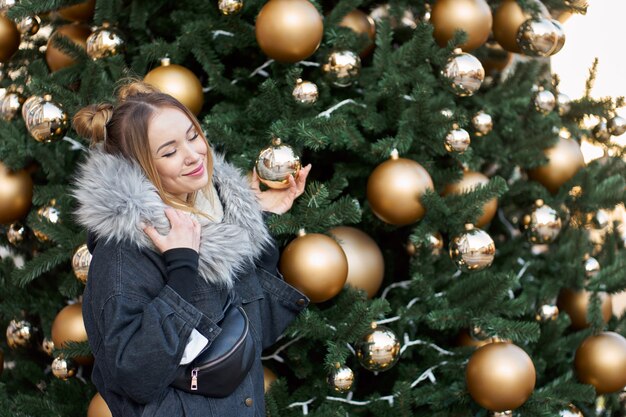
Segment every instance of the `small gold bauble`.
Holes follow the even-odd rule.
[[[524,216],[522,220],[522,224],[527,234],[527,238],[531,243],[540,244],[550,243],[554,241],[561,231],[562,223],[557,211],[549,206],[544,204],[542,200],[536,200],[534,210],[529,214]]]
[[[355,348],[358,360],[364,368],[370,371],[377,372],[385,371],[391,369],[399,359],[400,343],[395,333],[387,326],[374,326],[356,343]]]
[[[559,314],[559,310],[557,306],[548,304],[543,304],[545,305],[540,306],[535,316],[535,320],[539,322],[544,322],[553,321],[557,319]]]
[[[442,72],[443,76],[448,79],[449,83],[448,85],[455,94],[459,96],[471,96],[480,88],[485,76],[485,72],[480,61],[472,55],[461,51],[460,49],[455,49],[454,53],[448,60]]]
[[[611,135],[609,131],[607,126],[607,122],[605,119],[601,119],[598,124],[595,125],[592,129],[592,135],[595,140],[602,143],[607,143],[610,141]]]
[[[587,278],[591,278],[595,276],[600,271],[601,267],[599,263],[596,258],[589,256],[584,261],[584,266],[585,274]]]
[[[69,24],[60,27],[51,35],[48,41],[45,56],[46,61],[49,67],[52,72],[71,66],[75,64],[75,60],[60,49],[55,46],[54,40],[59,37],[65,37],[70,39],[75,44],[85,50],[87,37],[91,34],[91,30],[89,26],[77,24]]]
[[[218,0],[218,7],[221,13],[226,16],[235,15],[241,11],[243,7],[243,0]]]
[[[51,367],[53,375],[57,378],[62,380],[66,380],[76,375],[77,369],[76,365],[72,359],[67,359],[62,356],[59,356],[53,360]]]
[[[92,257],[92,256],[88,249],[86,244],[83,244],[77,248],[72,258],[72,268],[76,278],[84,284],[86,284],[87,280],[89,267]]]
[[[26,320],[11,320],[6,331],[6,336],[7,344],[11,349],[15,349],[19,347],[27,347],[35,342],[37,329],[32,324]]]
[[[37,215],[40,221],[46,221],[50,223],[55,224],[59,222],[60,218],[60,214],[59,210],[55,207],[56,201],[52,200],[49,205],[41,207],[37,210]],[[49,240],[49,238],[46,234],[39,230],[33,228],[33,233],[38,240],[42,242],[45,242]]]
[[[0,117],[5,120],[12,120],[17,115],[24,100],[23,96],[17,92],[13,91],[14,92],[7,92],[0,100]]]
[[[82,3],[75,4],[75,5],[63,8],[57,11],[58,15],[67,20],[71,21],[86,22],[90,21],[93,17],[95,9],[95,0],[89,0]]]
[[[54,342],[50,339],[46,337],[44,337],[41,348],[43,352],[50,356],[54,355],[53,354],[54,348]]]
[[[334,85],[338,87],[346,87],[351,85],[360,75],[361,63],[360,57],[352,51],[346,50],[333,52],[328,56],[327,61],[322,67],[327,79]]]
[[[101,27],[97,28],[94,32],[89,35],[86,41],[86,53],[94,60],[117,55],[123,52],[125,48],[125,42],[119,31],[112,27],[108,22],[104,22]]]
[[[48,143],[56,141],[64,137],[69,127],[70,123],[68,115],[59,104],[53,101],[51,95],[45,95],[41,100],[35,101],[28,101],[27,109],[23,113],[27,130],[36,141]]]
[[[552,23],[550,19],[540,17],[538,18],[531,18],[527,20],[519,27],[517,35],[517,42],[522,52],[527,55],[532,56],[539,56],[546,57],[552,55],[556,49],[559,41],[559,37],[558,28]]]
[[[21,19],[17,23],[17,27],[20,33],[26,36],[31,36],[35,35],[39,31],[41,24],[41,19],[36,14],[32,16],[27,16]]]
[[[11,19],[7,17],[4,13],[0,13],[0,62],[5,62],[9,61],[13,54],[19,49],[20,41],[20,33],[15,22]]]
[[[549,190],[553,194],[557,192],[561,186],[572,178],[584,164],[583,156],[579,145],[575,140],[559,138],[556,144],[552,147],[544,149],[544,153],[548,160],[546,164],[528,171],[529,176],[532,180],[537,181]]]
[[[376,33],[375,22],[373,18],[362,11],[357,9],[354,9],[343,17],[338,26],[347,27],[359,35],[366,35],[368,39],[367,45],[361,50],[360,54],[361,58],[367,56],[373,49],[375,44],[374,43]]]
[[[528,399],[533,392],[536,380],[535,368],[531,359],[525,351],[514,344],[498,342],[485,345],[474,352],[470,358],[466,370],[466,381],[469,392],[473,399],[481,406],[489,410],[501,412],[518,408]]]
[[[461,194],[470,192],[477,187],[485,185],[489,183],[489,178],[479,172],[467,170],[463,172],[463,177],[457,182],[448,185],[444,188],[443,195],[454,194]],[[482,214],[475,222],[475,226],[481,228],[489,224],[497,212],[498,204],[497,198],[493,198],[484,204],[482,210]]]
[[[517,34],[520,27],[525,21],[532,17],[529,14],[523,11],[516,0],[503,0],[494,13],[493,18],[493,24],[492,28],[494,39],[507,51],[520,54],[521,50],[517,42]],[[540,2],[535,2],[540,4]]]
[[[535,95],[533,100],[535,109],[539,112],[543,114],[547,114],[551,112],[555,108],[556,104],[556,99],[554,95],[551,91],[540,89]]]
[[[348,273],[348,260],[341,246],[333,239],[323,234],[313,233],[300,236],[289,243],[282,253],[278,270],[283,274],[286,281],[306,295],[312,302],[317,303],[329,300],[341,291],[346,281]]]
[[[367,185],[367,198],[372,210],[376,216],[386,223],[399,226],[406,225],[416,222],[424,216],[425,210],[420,201],[421,197],[426,191],[434,189],[432,180],[427,171],[418,163],[412,160],[398,157],[397,152],[393,152],[391,158],[377,166],[369,177]]]
[[[14,246],[23,241],[26,233],[25,227],[20,222],[14,222],[16,223],[11,223],[7,231],[7,240]]]
[[[568,114],[571,108],[571,100],[568,95],[567,95],[563,93],[558,93],[557,96],[556,101],[559,115],[562,116]]]
[[[283,143],[280,138],[274,138],[271,145],[261,150],[255,164],[256,171],[260,181],[269,187],[275,189],[284,189],[289,187],[289,177],[293,176],[295,180],[298,177],[301,167],[300,159],[292,147]]]
[[[67,306],[59,311],[53,322],[51,332],[51,337],[56,347],[61,349],[65,347],[65,342],[80,342],[87,341],[87,335],[83,320],[82,309],[82,303],[78,302]],[[73,358],[77,363],[84,364],[89,364],[92,360],[91,356]]]
[[[609,132],[612,136],[619,136],[626,132],[626,119],[620,116],[615,116],[608,120],[607,124],[607,128]]]
[[[626,385],[626,339],[618,333],[612,332],[603,332],[599,334],[590,336],[583,341],[576,352],[574,364],[578,378],[581,382],[595,386],[597,394],[604,394],[611,393],[623,390]]]
[[[475,135],[480,137],[486,135],[492,131],[493,127],[493,121],[491,115],[488,114],[481,110],[474,115],[472,119],[472,124],[475,131]]]
[[[298,79],[294,88],[292,95],[296,101],[302,104],[314,104],[317,100],[319,96],[318,88],[316,84],[312,82],[308,81],[303,81],[302,79]]]
[[[291,63],[300,61],[312,55],[319,47],[323,34],[323,24],[322,17],[314,5],[307,0],[273,0],[266,3],[260,11],[256,19],[255,32],[257,41],[262,51],[269,57],[281,62]]]
[[[440,46],[445,46],[449,40],[453,38],[455,31],[461,30],[467,33],[467,40],[462,44],[458,46],[465,51],[470,51],[475,49],[485,43],[491,31],[493,18],[490,8],[485,0],[437,0],[434,4],[432,8],[430,20],[434,28],[433,35]]]
[[[426,243],[423,247],[433,256],[437,257],[441,255],[444,245],[443,238],[440,232],[433,233],[426,233]],[[417,245],[409,241],[406,246],[407,253],[411,256],[414,256],[422,247],[422,245]]]
[[[90,402],[87,412],[87,417],[112,417],[112,414],[108,406],[102,396],[98,393],[96,393]]]
[[[267,393],[271,386],[273,382],[277,381],[277,375],[267,367],[263,366],[264,386],[264,392]]]
[[[560,292],[557,301],[557,305],[561,311],[567,313],[571,321],[571,327],[576,330],[587,328],[590,324],[587,320],[590,298],[592,293],[584,290],[575,290],[564,288]],[[603,292],[597,293],[601,303],[602,320],[606,323],[610,320],[612,313],[612,299],[610,295]]]
[[[375,241],[365,233],[358,229],[351,227],[342,226],[333,228],[329,232],[337,241],[342,248],[347,258],[348,264],[348,273],[346,284],[358,289],[364,290],[367,294],[368,298],[372,298],[378,291],[382,283],[384,275],[384,261],[382,253]]]
[[[30,175],[26,170],[22,170],[14,172],[10,171],[5,165],[0,162],[0,224],[9,224],[22,219],[27,215],[30,209],[33,192],[33,183]]]
[[[489,267],[492,263],[495,257],[495,245],[493,240],[487,233],[480,229],[476,228],[471,224],[465,224],[466,231],[452,239],[449,246],[449,253],[451,258],[460,270],[464,272],[475,272],[483,270]]]
[[[196,115],[200,113],[204,102],[203,89],[199,80],[192,71],[182,66],[170,63],[170,58],[163,58],[160,66],[153,69],[145,75],[143,81],[157,88],[162,92],[171,95],[187,107],[190,111]]]
[[[567,409],[564,409],[559,412],[559,417],[584,417],[584,416],[580,410],[572,404],[570,404]]]
[[[344,393],[348,391],[352,388],[354,381],[354,374],[351,368],[344,365],[339,365],[338,363],[337,367],[332,370],[328,376],[327,381],[331,389],[336,392],[340,393]]]
[[[471,141],[469,133],[464,129],[460,128],[458,125],[454,124],[452,130],[449,131],[445,138],[444,142],[444,146],[447,152],[452,153],[462,154],[469,148]]]

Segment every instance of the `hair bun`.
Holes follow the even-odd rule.
[[[105,139],[106,135],[105,131],[106,125],[112,118],[114,106],[109,103],[101,103],[99,104],[93,104],[80,109],[73,118],[72,123],[74,128],[79,135],[86,138],[89,138],[93,145]]]
[[[128,99],[135,96],[139,96],[154,93],[158,93],[161,91],[155,87],[144,82],[135,80],[129,83],[123,85],[119,88],[117,92],[117,96],[118,102],[122,103]]]

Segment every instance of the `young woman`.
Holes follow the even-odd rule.
[[[73,121],[76,131],[93,142],[87,161],[79,168],[74,195],[78,202],[77,219],[88,231],[88,247],[93,256],[83,299],[83,318],[95,360],[91,378],[115,417],[154,416],[211,416],[222,417],[265,416],[261,350],[273,343],[309,301],[305,296],[282,280],[277,270],[278,252],[264,224],[262,212],[285,213],[303,191],[310,166],[302,169],[297,179],[290,178],[290,188],[260,192],[258,178],[254,172],[251,185],[238,170],[213,153],[194,115],[175,99],[142,83],[135,82],[121,87],[116,104],[91,105],[79,111]],[[191,393],[170,386],[181,367],[190,363],[218,337],[224,308],[228,300],[242,306],[249,319],[254,349],[253,366],[233,392],[221,398]]]

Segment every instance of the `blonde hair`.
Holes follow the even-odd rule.
[[[210,146],[195,115],[175,98],[158,90],[154,87],[138,80],[133,80],[118,87],[116,104],[104,103],[90,105],[79,110],[73,118],[73,126],[77,133],[83,137],[90,139],[92,147],[101,142],[104,152],[121,156],[129,160],[138,162],[143,171],[156,188],[162,200],[169,206],[211,218],[195,207],[197,192],[190,193],[185,201],[167,192],[164,188],[151,155],[148,138],[148,125],[155,112],[164,107],[169,107],[181,110],[189,119],[207,146],[207,169],[209,176],[209,181],[206,187],[202,190],[210,201],[213,197],[211,192],[212,186],[213,162]]]

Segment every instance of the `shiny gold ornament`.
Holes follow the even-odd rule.
[[[218,7],[221,13],[226,16],[235,15],[239,13],[243,7],[243,0],[218,0]]]
[[[59,311],[53,322],[51,332],[51,337],[56,347],[61,349],[65,347],[65,343],[70,341],[75,342],[80,342],[87,341],[87,335],[83,320],[82,309],[82,303],[78,302],[67,306]],[[79,357],[72,358],[79,364],[86,364],[91,363],[93,357],[89,356]]]
[[[626,339],[618,333],[612,332],[603,332],[599,334],[590,336],[583,341],[576,352],[574,364],[578,378],[581,382],[595,386],[597,394],[605,394],[620,391],[626,386]]]
[[[348,260],[341,246],[333,239],[323,234],[313,233],[311,234],[302,234],[287,245],[282,254],[279,265],[280,270],[287,282],[302,292],[314,303],[319,303],[329,300],[341,291],[346,281],[348,273]]]
[[[33,343],[37,337],[37,330],[31,323],[26,320],[11,320],[6,331],[6,335],[7,345],[12,349],[23,347],[28,347]]]
[[[334,85],[338,87],[346,87],[351,85],[360,75],[361,63],[360,57],[355,53],[348,50],[338,51],[333,52],[328,56],[326,64],[322,65],[322,70],[325,74],[327,79]]]
[[[531,56],[539,56],[546,57],[552,55],[556,49],[559,41],[559,37],[558,28],[552,23],[550,19],[538,17],[540,18],[531,18],[525,21],[519,28],[517,35],[517,42],[523,54]]]
[[[255,27],[256,39],[263,52],[269,57],[277,61],[289,63],[297,62],[305,59],[312,55],[319,47],[323,34],[323,24],[322,17],[313,4],[306,0],[273,0],[266,3],[257,16]]]
[[[30,209],[33,192],[33,183],[31,177],[27,171],[23,170],[12,172],[5,165],[0,162],[0,224],[9,224],[22,219],[27,215]]]
[[[595,276],[600,271],[601,267],[599,263],[596,258],[589,256],[584,260],[584,265],[585,275],[587,278],[591,278]]]
[[[432,8],[430,21],[434,28],[433,34],[438,44],[443,47],[453,38],[455,31],[461,30],[467,33],[467,40],[462,44],[457,46],[465,51],[470,51],[475,49],[485,43],[490,34],[493,20],[490,8],[485,0],[436,0]]]
[[[90,402],[87,412],[87,417],[112,417],[112,414],[108,406],[101,395],[98,393],[96,393]]]
[[[318,88],[316,84],[312,82],[308,81],[304,81],[299,78],[296,82],[292,95],[296,101],[302,104],[314,104],[317,100],[319,96]]]
[[[373,49],[375,45],[374,43],[376,34],[375,21],[372,17],[360,10],[354,9],[343,17],[343,18],[339,24],[342,27],[347,27],[359,35],[366,35],[368,39],[368,43],[360,52],[360,56],[363,57],[367,56]]]
[[[465,170],[463,174],[462,178],[457,182],[448,185],[444,188],[443,195],[456,194],[461,194],[470,192],[477,187],[487,185],[490,179],[480,172]],[[493,198],[485,203],[482,208],[482,214],[475,222],[476,227],[482,228],[491,222],[497,211],[498,206],[498,202],[497,198]]]
[[[472,124],[475,131],[475,135],[480,137],[486,135],[492,131],[493,127],[493,121],[491,115],[488,114],[481,110],[474,115],[472,119]]]
[[[273,382],[277,381],[277,375],[267,367],[263,366],[264,384],[264,392],[267,393],[271,386]]]
[[[14,21],[6,16],[4,13],[0,13],[0,62],[5,62],[9,61],[13,54],[19,49],[20,41],[20,33]]]
[[[25,227],[19,222],[14,222],[16,223],[11,223],[7,231],[7,240],[14,246],[23,241],[26,233]]]
[[[355,348],[358,360],[363,367],[369,371],[378,372],[389,370],[393,367],[399,358],[400,348],[400,343],[395,333],[389,327],[373,324],[371,329],[356,343]]]
[[[553,242],[559,234],[562,227],[562,223],[557,211],[549,206],[544,204],[543,200],[538,199],[535,203],[535,206],[531,213],[524,216],[522,220],[522,224],[527,234],[527,237],[530,242],[536,244],[544,244]]]
[[[46,337],[44,337],[41,348],[43,352],[50,356],[52,356],[54,349],[54,342],[50,339]]]
[[[410,159],[400,158],[394,149],[390,159],[378,165],[370,175],[367,184],[367,198],[372,210],[376,216],[386,223],[399,226],[411,224],[421,219],[425,213],[425,209],[420,202],[420,198],[426,191],[434,188],[432,180],[427,171],[418,163]]]
[[[520,54],[521,50],[517,42],[517,36],[520,26],[532,16],[524,12],[519,5],[516,0],[503,0],[496,10],[493,16],[493,24],[492,28],[494,39],[507,51]]]
[[[88,249],[86,243],[77,248],[72,258],[72,268],[76,278],[84,284],[86,284],[90,262],[91,262],[92,256]]]
[[[511,343],[500,343],[491,343],[480,348],[472,354],[466,368],[466,381],[469,392],[473,399],[481,406],[492,411],[500,412],[515,409],[523,405],[533,392],[536,380],[536,374],[534,365],[531,359],[524,350]]]
[[[52,72],[74,65],[76,63],[74,59],[59,49],[54,44],[54,39],[62,36],[70,39],[75,44],[83,49],[86,49],[86,41],[91,32],[91,30],[89,26],[77,24],[69,24],[60,27],[51,35],[48,41],[45,56],[46,61],[49,67]]]
[[[584,290],[575,290],[564,288],[560,292],[557,301],[557,305],[561,311],[567,313],[571,321],[571,327],[576,330],[587,328],[590,324],[587,320],[590,298],[592,293]],[[612,313],[612,300],[610,295],[603,292],[597,293],[601,303],[601,311],[603,320],[606,324],[610,320]]]
[[[352,388],[354,381],[354,374],[351,368],[344,365],[337,364],[336,368],[332,370],[328,376],[327,381],[331,389],[336,392],[340,393],[344,393],[348,391]]]
[[[582,153],[578,144],[575,140],[559,138],[556,144],[550,148],[544,149],[544,155],[548,158],[548,162],[544,165],[531,170],[527,173],[531,179],[540,183],[552,193],[556,193],[562,185],[571,179],[584,165],[584,161]]]
[[[103,22],[102,26],[89,35],[86,41],[86,53],[94,60],[117,55],[121,53],[125,50],[125,42],[119,31],[111,26],[108,22]]]
[[[256,171],[260,181],[264,184],[273,189],[284,189],[289,187],[289,176],[298,177],[301,167],[300,159],[292,147],[283,143],[280,138],[274,138],[271,145],[261,150],[255,164]]]
[[[384,261],[382,253],[375,241],[365,233],[358,229],[352,227],[343,226],[330,229],[328,233],[334,237],[342,248],[346,256],[348,263],[348,272],[346,284],[358,289],[364,290],[367,294],[368,298],[372,298],[378,291],[382,283],[384,275]]]
[[[564,45],[566,40],[566,36],[564,28],[561,23],[557,20],[553,19],[550,19],[551,23],[553,24],[556,29],[557,42],[555,47],[551,54],[552,55],[554,55],[558,53],[562,49]]]
[[[557,96],[556,101],[559,115],[562,116],[568,114],[571,108],[571,102],[570,97],[563,93],[558,93]]]
[[[70,125],[68,114],[63,109],[61,105],[53,101],[51,95],[45,95],[41,100],[30,102],[26,111],[24,120],[28,131],[36,141],[48,143],[56,141],[64,137]]]
[[[620,116],[615,116],[608,120],[607,125],[608,132],[613,136],[619,136],[626,132],[626,119]]]
[[[535,316],[535,320],[539,322],[544,322],[553,321],[557,319],[559,314],[559,310],[557,306],[553,305],[545,304],[540,306]]]
[[[607,122],[603,117],[592,129],[592,135],[595,140],[602,143],[607,143],[610,141],[611,135],[608,130]]]
[[[37,215],[39,220],[44,222],[44,219],[50,223],[55,224],[60,221],[60,213],[56,207],[55,208],[56,201],[52,200],[49,205],[38,208]],[[45,242],[49,240],[49,238],[46,234],[39,230],[33,228],[33,233],[38,240],[42,242]]]
[[[533,100],[534,102],[535,109],[539,112],[543,114],[547,114],[551,112],[555,108],[556,104],[556,99],[553,93],[547,90],[540,89],[535,95]]]
[[[427,243],[424,247],[431,255],[437,257],[441,255],[444,246],[442,234],[438,232],[433,233],[428,233],[426,236]],[[414,256],[422,247],[422,245],[416,245],[409,241],[406,246],[407,253],[411,256]]]
[[[464,129],[460,128],[457,124],[454,124],[452,128],[448,133],[444,141],[444,146],[447,152],[452,153],[462,154],[469,148],[471,141],[469,133]]]
[[[5,93],[3,97],[0,100],[0,117],[6,121],[13,120],[18,113],[20,109],[20,107],[24,101],[24,97],[20,93],[16,91],[11,91]]]
[[[453,54],[448,60],[441,74],[449,80],[449,86],[456,95],[464,97],[473,95],[481,86],[485,76],[485,73],[481,63],[477,58],[470,54],[462,52],[460,49],[455,49]]]
[[[21,19],[17,23],[17,27],[20,33],[25,36],[31,36],[35,35],[39,31],[41,24],[41,19],[36,14],[32,16],[27,16]]]
[[[95,9],[95,0],[89,0],[82,3],[60,9],[57,11],[58,15],[65,19],[70,21],[85,22],[91,21],[93,17]]]
[[[584,417],[584,416],[580,410],[572,404],[569,404],[568,408],[564,409],[559,412],[559,417]]]
[[[157,88],[162,92],[171,95],[183,104],[194,114],[198,115],[202,108],[204,101],[202,86],[199,80],[192,71],[182,66],[170,63],[170,58],[162,58],[160,66],[153,69],[145,75],[143,81]]]
[[[449,244],[449,253],[452,260],[462,272],[477,272],[488,268],[492,263],[495,257],[495,245],[493,240],[487,233],[480,229],[476,228],[471,224],[465,224],[466,231],[458,236],[454,237]]]
[[[51,367],[53,375],[57,378],[62,380],[66,380],[76,375],[77,369],[76,365],[72,359],[67,359],[62,356],[59,356],[53,360]]]

